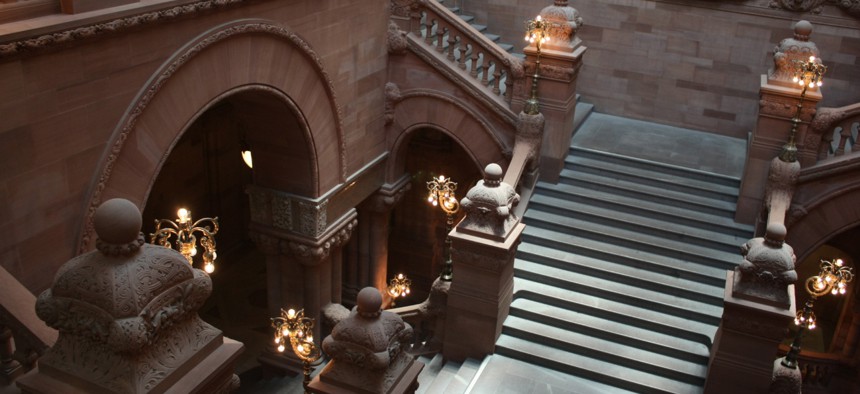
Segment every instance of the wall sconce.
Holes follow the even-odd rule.
[[[535,44],[537,51],[536,55],[535,70],[532,83],[531,96],[526,101],[524,108],[525,113],[531,115],[535,115],[539,113],[539,104],[537,96],[537,88],[539,77],[541,49],[541,45],[549,40],[548,31],[555,23],[544,21],[539,14],[534,20],[528,20],[525,22],[526,28],[525,40],[531,44]]]
[[[243,161],[248,168],[253,169],[253,165],[252,154],[250,147],[243,135],[240,141],[240,146],[241,156]]]
[[[446,233],[444,253],[445,257],[444,267],[440,277],[444,281],[451,281],[453,276],[453,268],[451,256],[451,240],[449,234],[453,227],[454,217],[459,210],[460,205],[456,198],[455,193],[458,184],[447,178],[443,174],[426,183],[429,191],[428,202],[434,206],[438,206],[445,212],[447,217],[446,224]]]
[[[193,258],[197,253],[196,243],[197,239],[193,233],[197,232],[201,234],[200,244],[204,249],[203,257],[204,263],[204,271],[208,273],[214,272],[214,262],[217,257],[214,235],[219,231],[218,218],[204,218],[193,222],[191,212],[184,208],[180,208],[177,213],[178,217],[176,222],[166,219],[155,219],[155,232],[150,234],[150,242],[169,248],[173,247],[170,241],[170,236],[176,236],[180,253],[187,259],[188,263],[193,265]],[[203,226],[204,222],[209,222],[212,226]]]
[[[388,287],[388,294],[392,297],[392,301],[391,306],[394,307],[396,298],[405,297],[410,294],[411,280],[407,278],[404,274],[400,273],[395,277],[390,280]]]
[[[794,116],[791,121],[793,126],[790,131],[789,140],[783,147],[779,157],[783,162],[792,162],[796,161],[797,147],[796,148],[795,138],[798,126],[801,122],[802,105],[808,88],[819,87],[823,85],[823,76],[827,69],[821,62],[821,61],[814,56],[810,56],[808,61],[794,60],[795,72],[793,81],[802,87],[800,99],[796,106],[796,110]]]
[[[314,343],[313,332],[314,320],[304,315],[303,309],[296,311],[292,309],[285,311],[282,308],[280,317],[271,318],[273,328],[275,328],[275,342],[278,352],[284,352],[288,341],[293,352],[303,362],[303,372],[304,374],[303,385],[306,391],[310,381],[310,376],[317,365],[318,367],[322,354],[320,348]]]
[[[805,281],[805,288],[810,297],[806,302],[803,309],[797,312],[795,323],[799,328],[792,343],[791,348],[781,364],[788,368],[797,368],[796,358],[800,351],[802,336],[805,330],[811,330],[815,328],[815,316],[813,312],[813,305],[816,299],[829,293],[835,295],[844,295],[847,290],[847,284],[853,280],[853,269],[845,265],[842,259],[837,259],[833,261],[824,260],[820,261],[820,270],[818,275],[810,277]]]

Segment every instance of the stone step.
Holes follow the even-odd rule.
[[[605,384],[640,393],[671,393],[675,394],[694,393],[701,393],[701,386],[670,380],[615,364],[576,354],[554,347],[503,334],[496,343],[496,353],[530,362]]]
[[[565,217],[531,208],[526,214],[524,220],[526,225],[552,231],[579,238],[598,241],[615,246],[619,246],[694,263],[724,269],[733,269],[740,261],[739,251],[730,252],[686,243],[682,241],[670,239],[613,226],[576,218]]]
[[[452,378],[450,382],[445,388],[444,393],[449,394],[460,394],[465,393],[470,384],[475,377],[482,363],[474,359],[466,359],[460,366],[456,373]]]
[[[563,251],[529,243],[522,243],[517,252],[517,259],[569,271],[602,278],[616,282],[638,287],[665,294],[688,299],[719,307],[723,305],[724,288],[716,286],[707,286],[697,282],[621,263],[568,253]]]
[[[722,312],[722,305],[717,306],[686,298],[654,291],[594,276],[587,275],[550,266],[543,265],[525,260],[516,259],[514,264],[515,277],[525,279],[592,297],[609,300],[641,308],[658,311],[670,315],[711,325],[719,325]]]
[[[729,235],[697,227],[678,224],[674,224],[667,226],[665,222],[659,221],[647,216],[643,216],[586,204],[573,202],[569,200],[543,194],[537,194],[529,202],[529,210],[526,216],[535,212],[542,212],[567,218],[596,223],[606,226],[623,229],[665,239],[717,250],[731,254],[737,258],[740,245],[746,242],[748,238]]]
[[[515,300],[526,299],[568,310],[590,315],[619,324],[631,326],[699,343],[710,347],[718,325],[708,324],[663,313],[663,311],[647,309],[617,301],[584,295],[568,289],[560,288],[518,277],[514,281],[514,296]]]
[[[437,353],[431,358],[424,356],[417,357],[419,361],[423,362],[425,366],[420,373],[418,377],[419,388],[415,393],[420,394],[425,393],[435,380],[444,366],[445,361],[441,353]]]
[[[473,382],[473,389],[466,392],[473,394],[506,393],[557,393],[580,394],[632,394],[633,392],[597,382],[570,374],[523,361],[497,353],[485,358],[482,370]]]
[[[657,332],[632,326],[620,324],[584,313],[565,309],[523,298],[512,301],[510,315],[531,320],[573,332],[599,338],[617,343],[623,343],[638,349],[643,349],[667,357],[671,357],[701,365],[707,365],[709,360],[710,352],[707,346],[699,342],[691,341]]]
[[[457,374],[460,364],[445,361],[442,367],[429,385],[425,391],[421,391],[421,393],[428,394],[443,394],[447,393],[446,388],[452,381],[453,377]],[[415,393],[419,392],[421,387],[419,382],[419,390]]]
[[[638,348],[626,342],[619,342],[589,335],[578,331],[573,331],[531,320],[525,319],[516,316],[512,316],[507,319],[503,333],[510,336],[536,342],[576,354],[660,377],[695,385],[704,385],[707,366],[707,360],[703,363],[692,362]],[[624,330],[625,326],[617,329]]]
[[[613,194],[611,190],[596,190],[562,183],[556,184],[551,184],[544,182],[538,182],[534,195],[550,196],[566,200],[574,204],[587,204],[621,212],[633,214],[666,222],[668,225],[677,224],[705,229],[747,239],[753,235],[753,226],[735,223],[732,218],[689,209],[682,209],[666,204],[645,199]]]
[[[656,186],[637,184],[618,179],[607,178],[597,175],[563,169],[560,175],[559,183],[592,190],[604,191],[614,195],[627,197],[637,200],[651,201],[662,205],[667,209],[683,209],[708,214],[733,220],[736,205],[729,202],[710,199],[705,197],[670,190],[666,190]]]
[[[580,149],[573,155],[568,156],[565,162],[565,168],[577,172],[586,172],[610,179],[618,179],[637,184],[653,186],[665,189],[728,202],[736,205],[738,196],[738,186],[717,184],[712,181],[693,176],[687,173],[668,173],[655,171],[649,166],[640,166],[640,162],[615,161],[611,159],[618,155],[591,150]],[[589,155],[579,154],[582,152],[594,152]]]
[[[596,259],[611,261],[640,269],[647,270],[712,286],[723,287],[725,280],[725,268],[705,266],[674,258],[589,239],[585,239],[548,230],[530,226],[525,229],[522,238],[522,242],[559,250],[564,252]]]
[[[664,163],[602,151],[581,147],[575,146],[571,144],[568,157],[596,158],[596,159],[617,164],[628,167],[638,168],[653,173],[658,173],[678,176],[689,179],[695,179],[703,182],[706,184],[711,184],[730,187],[736,189],[740,188],[740,179],[738,178],[706,171]]]

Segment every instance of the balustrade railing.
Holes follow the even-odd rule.
[[[848,361],[839,358],[833,354],[807,351],[804,350],[797,355],[798,367],[801,373],[803,390],[804,393],[813,391],[828,392],[834,377],[841,375],[845,378],[850,378],[854,370],[850,365]],[[780,345],[780,352],[782,356],[788,353],[788,345]]]
[[[492,94],[503,99],[509,105],[511,101],[515,81],[523,78],[522,66],[519,59],[505,51],[452,12],[434,0],[419,1],[418,10],[413,16],[414,35],[422,38],[425,44],[444,56],[451,65],[463,71],[475,82],[489,89]]]
[[[809,133],[812,141],[819,140],[817,158],[818,162],[837,157],[845,156],[860,152],[860,147],[857,146],[858,136],[860,129],[860,103],[838,108],[819,108],[809,128]]]

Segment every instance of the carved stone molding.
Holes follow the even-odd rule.
[[[324,233],[328,225],[326,208],[329,200],[316,201],[276,190],[251,185],[246,188],[251,206],[251,217],[254,222],[270,226],[276,229],[288,231],[314,238]]]
[[[292,230],[297,230],[301,234],[313,237],[318,237],[326,230],[327,224],[327,215],[326,208],[328,200],[317,202],[303,201],[299,200],[298,203],[300,215],[299,226]]]
[[[287,40],[309,59],[320,76],[332,107],[336,113],[335,126],[337,132],[340,155],[340,178],[345,179],[346,170],[345,143],[343,136],[342,112],[335,95],[332,80],[323,67],[321,58],[301,37],[283,27],[263,21],[244,22],[222,28],[203,38],[179,56],[173,58],[171,63],[162,69],[159,75],[155,78],[132,106],[110,148],[101,173],[90,197],[82,235],[77,253],[85,253],[93,240],[92,218],[97,207],[101,204],[102,194],[107,185],[116,162],[121,153],[127,139],[147,107],[170,78],[184,65],[203,51],[217,43],[240,34],[266,33]],[[209,2],[205,1],[200,3],[216,3],[246,1],[248,0],[218,0]]]
[[[387,37],[388,51],[391,54],[401,55],[405,54],[408,47],[408,43],[406,37],[407,32],[401,30],[395,22],[389,21]]]
[[[392,16],[404,17],[408,18],[416,11],[419,3],[417,0],[391,0],[390,5],[390,11]]]
[[[357,220],[353,218],[345,223],[342,227],[327,237],[321,240],[311,240],[285,239],[281,241],[280,245],[282,253],[290,255],[296,258],[304,265],[316,265],[329,256],[333,248],[341,247],[347,243],[357,225]]]
[[[192,14],[213,10],[217,8],[223,8],[241,3],[250,2],[250,0],[205,0],[161,10],[149,12],[106,21],[90,25],[68,29],[31,38],[0,44],[0,58],[11,56],[64,44],[79,40],[87,39],[102,35],[121,31],[147,24],[162,23]]]
[[[399,88],[396,83],[391,82],[385,83],[385,92],[384,115],[386,125],[390,125],[394,121],[395,115],[395,108],[397,103],[402,100],[402,96],[400,92]]]
[[[785,118],[791,118],[795,115],[798,98],[772,95],[763,96],[759,103],[760,107],[759,111],[761,115],[768,115]],[[815,103],[807,100],[802,109],[800,117],[802,121],[807,122],[811,121],[816,112]]]
[[[860,17],[860,0],[771,0],[769,4],[770,8],[778,8],[794,12],[810,12],[816,14],[820,14],[825,4],[835,5],[847,13],[856,17]]]

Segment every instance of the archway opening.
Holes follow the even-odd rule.
[[[145,236],[154,231],[155,219],[176,219],[178,207],[188,208],[194,220],[206,217],[219,217],[220,230],[216,236],[217,248],[216,270],[212,274],[213,292],[199,313],[203,319],[223,331],[224,335],[245,344],[246,349],[237,361],[236,372],[240,374],[259,374],[258,356],[271,344],[267,295],[266,258],[252,243],[249,236],[250,208],[246,187],[251,184],[275,187],[291,193],[308,195],[314,188],[313,160],[302,122],[284,98],[266,90],[242,89],[225,96],[198,115],[174,144],[149,192],[143,214]],[[253,170],[242,160],[241,149],[249,147],[253,156]],[[199,262],[195,261],[195,268],[201,268]]]
[[[389,241],[388,278],[403,272],[412,280],[412,293],[408,299],[396,301],[398,306],[419,303],[426,299],[433,282],[441,273],[444,253],[446,231],[446,214],[438,207],[434,207],[427,202],[428,193],[427,184],[434,177],[445,175],[457,183],[456,196],[459,201],[482,176],[482,171],[463,147],[447,134],[434,128],[424,127],[411,132],[405,152],[405,171],[411,175],[411,188],[392,212]],[[463,218],[463,211],[456,214],[455,225]],[[454,262],[454,274],[456,277],[456,262]]]

